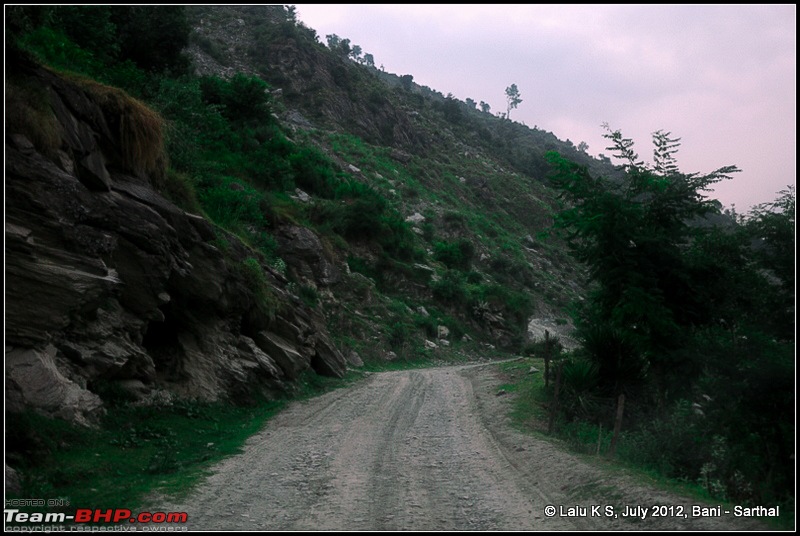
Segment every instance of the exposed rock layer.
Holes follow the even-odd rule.
[[[337,377],[345,372],[345,360],[329,340],[321,318],[284,290],[287,280],[264,265],[267,288],[260,288],[246,270],[258,256],[239,241],[202,218],[185,212],[163,198],[152,185],[159,180],[159,167],[125,158],[159,139],[131,139],[123,129],[136,119],[140,104],[116,92],[114,106],[89,85],[70,81],[33,66],[16,67],[15,78],[46,89],[47,105],[57,120],[61,142],[59,147],[37,147],[21,132],[8,131],[6,139],[6,368],[7,405],[12,412],[29,408],[79,422],[88,422],[102,410],[101,394],[120,389],[139,399],[163,389],[188,397],[245,401],[254,396],[270,396],[290,388],[292,381],[307,370]],[[135,152],[126,143],[139,144]],[[119,106],[127,98],[132,106]]]

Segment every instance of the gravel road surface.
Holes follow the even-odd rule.
[[[190,496],[178,503],[161,498],[155,510],[188,512],[188,529],[207,530],[579,530],[763,530],[759,521],[725,515],[718,517],[693,517],[691,507],[697,503],[641,484],[618,471],[567,453],[555,443],[521,433],[511,427],[506,417],[508,396],[496,396],[499,381],[492,366],[478,365],[370,374],[352,387],[339,389],[307,401],[293,403],[246,443],[243,453],[220,462]],[[646,517],[623,517],[623,513],[638,506],[648,509]],[[677,506],[665,517],[653,517],[655,505]],[[549,518],[544,510],[547,505],[555,506],[558,514]]]

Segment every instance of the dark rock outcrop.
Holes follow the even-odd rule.
[[[286,280],[263,265],[265,280],[259,289],[247,272],[258,256],[237,239],[200,217],[184,212],[160,195],[154,185],[164,178],[159,125],[149,124],[143,129],[126,130],[138,120],[151,121],[142,105],[117,90],[65,79],[35,66],[17,67],[16,77],[46,89],[47,103],[60,129],[60,147],[35,147],[25,132],[6,132],[6,401],[10,410],[32,409],[78,422],[88,422],[103,410],[100,395],[112,383],[141,397],[163,389],[182,396],[212,400],[221,398],[242,401],[255,396],[271,396],[291,387],[291,381],[307,370],[338,377],[345,372],[345,360],[328,339],[322,320],[284,290]],[[223,251],[214,245],[224,240],[230,245]]]
[[[281,228],[277,234],[281,256],[286,262],[295,279],[311,281],[318,285],[329,286],[339,282],[341,278],[341,272],[336,266],[332,254],[325,250],[318,236],[310,229],[298,226],[289,225]]]

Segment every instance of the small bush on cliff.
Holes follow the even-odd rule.
[[[241,265],[241,270],[248,288],[252,291],[256,301],[257,308],[264,314],[270,318],[274,318],[279,308],[280,304],[264,274],[263,268],[257,259],[251,257],[244,260]]]
[[[167,171],[166,178],[162,187],[161,193],[176,205],[186,211],[192,213],[201,213],[201,208],[194,185],[190,177],[184,173],[178,172],[171,169]]]

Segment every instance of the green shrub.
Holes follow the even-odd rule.
[[[21,38],[19,43],[21,47],[33,53],[43,62],[56,68],[85,74],[92,75],[102,70],[102,63],[90,52],[83,49],[72,41],[63,31],[49,27],[38,27]]]
[[[214,60],[223,65],[227,65],[224,51],[219,42],[196,32],[193,32],[190,36],[190,40],[197,44],[199,48],[211,56]]]
[[[572,355],[563,362],[562,377],[563,400],[562,409],[567,419],[579,418],[597,422],[607,406],[598,395],[598,387],[599,378],[596,364],[581,356]],[[560,352],[560,343],[556,338],[552,343]],[[558,355],[558,351],[550,355]]]
[[[160,191],[171,201],[176,205],[185,211],[197,214],[201,212],[201,208],[194,185],[190,177],[184,173],[169,169],[166,175],[166,179]]]
[[[235,232],[245,225],[250,224],[267,225],[262,205],[263,195],[245,183],[239,182],[230,177],[220,177],[216,179],[208,178],[199,184],[199,199],[208,216],[216,223],[225,228]]]
[[[330,159],[318,149],[312,146],[305,146],[297,149],[287,158],[293,174],[295,183],[301,188],[309,193],[326,198],[332,198],[336,192],[336,188],[339,181]]]
[[[299,290],[299,296],[304,303],[309,307],[314,308],[318,305],[319,301],[319,295],[316,288],[312,286],[308,285],[300,285]]]
[[[463,274],[456,270],[448,270],[439,280],[431,283],[431,289],[434,297],[445,303],[456,305],[466,303],[468,294]]]
[[[434,243],[434,257],[451,269],[458,269],[464,271],[469,270],[471,265],[474,254],[474,247],[470,240],[464,239],[460,239],[455,242],[438,242]]]
[[[242,263],[241,268],[247,287],[253,292],[256,307],[264,314],[272,319],[277,312],[280,304],[271,287],[267,280],[262,267],[258,260],[254,258],[247,258]]]
[[[220,106],[223,114],[227,119],[235,123],[271,123],[270,97],[268,84],[256,76],[249,76],[242,73],[238,73],[229,80],[225,80],[214,76],[200,78],[200,84],[203,100],[208,104]]]
[[[404,322],[399,321],[391,324],[388,335],[388,343],[393,349],[398,350],[404,347],[410,339],[411,333],[410,326]]]

